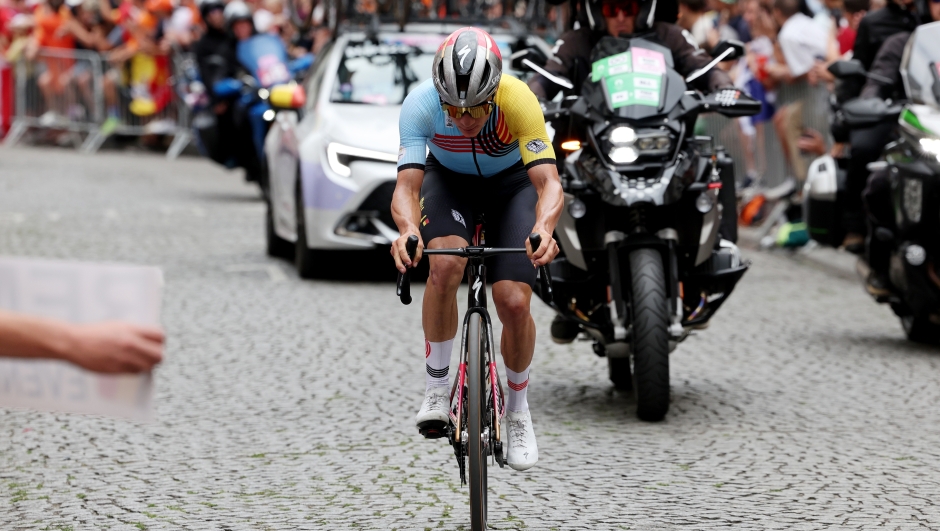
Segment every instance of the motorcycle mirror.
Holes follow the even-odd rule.
[[[836,61],[829,66],[827,70],[834,76],[839,79],[855,76],[866,76],[866,71],[861,62],[855,58],[851,60],[844,61]]]
[[[527,47],[510,54],[510,64],[512,69],[519,71],[533,71],[523,60],[527,60],[537,66],[543,66],[548,62],[548,58],[543,51],[535,47]]]
[[[239,80],[230,78],[225,78],[214,83],[212,88],[213,93],[216,97],[225,98],[233,96],[238,94],[244,84]]]
[[[744,44],[737,40],[724,40],[719,42],[712,51],[712,57],[717,58],[721,57],[720,61],[728,61],[735,60],[745,55],[745,49]]]
[[[288,68],[291,73],[295,74],[300,73],[309,69],[312,64],[314,60],[314,56],[311,54],[306,54],[302,56],[293,60],[288,63]]]

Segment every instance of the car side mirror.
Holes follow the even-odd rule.
[[[268,97],[268,101],[272,108],[279,110],[295,110],[303,107],[306,102],[306,97],[304,89],[300,84],[293,83],[282,84],[271,87]]]
[[[711,55],[715,58],[722,57],[721,61],[729,61],[739,59],[745,55],[745,48],[744,44],[737,40],[723,40],[718,43],[713,50]]]
[[[548,58],[542,50],[534,47],[529,47],[515,52],[510,56],[511,66],[514,70],[521,71],[534,71],[528,63],[531,63],[537,66],[542,67],[548,62]]]
[[[860,61],[856,59],[844,61],[837,61],[833,63],[828,67],[828,71],[837,78],[841,79],[856,76],[866,76],[867,72]]]

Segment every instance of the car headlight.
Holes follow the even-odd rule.
[[[352,174],[349,165],[353,159],[366,160],[385,162],[397,163],[398,159],[397,155],[391,153],[387,153],[345,145],[339,143],[333,142],[327,145],[327,159],[331,170],[343,177],[348,177]]]

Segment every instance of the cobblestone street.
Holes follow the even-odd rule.
[[[421,439],[412,423],[425,390],[420,305],[401,306],[391,282],[300,280],[290,264],[264,254],[264,207],[256,187],[200,158],[169,161],[151,154],[107,153],[84,157],[67,150],[0,149],[0,254],[158,265],[165,275],[163,321],[168,337],[164,363],[157,369],[154,420],[148,424],[85,416],[0,410],[0,530],[202,530],[469,529],[468,496],[447,443]],[[529,395],[540,452],[539,465],[525,473],[490,468],[490,521],[495,529],[940,529],[940,350],[908,342],[890,309],[875,304],[855,282],[776,254],[745,251],[754,264],[708,329],[691,336],[671,355],[672,407],[664,422],[650,425],[635,418],[635,400],[612,390],[605,360],[594,355],[589,341],[557,346],[547,336],[552,312],[540,302],[532,302],[539,333]],[[414,285],[418,302],[424,287]]]

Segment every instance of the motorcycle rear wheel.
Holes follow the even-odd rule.
[[[665,291],[665,275],[662,257],[658,250],[641,248],[633,251],[629,254],[632,297],[632,342],[634,392],[637,402],[637,415],[643,421],[661,421],[667,413],[670,401],[669,388],[669,339],[668,335],[669,315]]]

